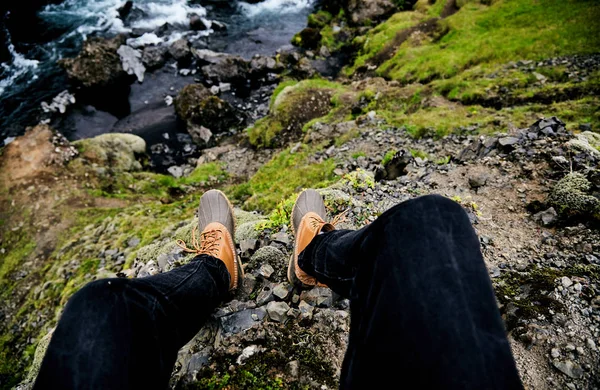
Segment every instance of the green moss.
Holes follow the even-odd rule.
[[[534,60],[573,53],[591,53],[600,51],[600,41],[594,38],[600,35],[600,27],[595,21],[600,15],[600,5],[593,2],[572,0],[567,2],[559,0],[547,0],[542,7],[534,0],[499,0],[488,6],[472,2],[468,3],[456,13],[445,20],[445,25],[450,31],[438,41],[433,41],[421,46],[411,46],[406,43],[399,48],[393,58],[385,62],[376,72],[396,80],[409,81],[416,80],[425,81],[437,78],[449,78],[478,64],[498,64],[513,60],[530,59]],[[555,29],[558,24],[561,28]]]
[[[360,168],[356,170],[345,175],[342,179],[344,183],[349,184],[353,188],[358,191],[364,191],[370,188],[371,189],[375,188],[375,182],[372,174]]]
[[[425,152],[421,150],[413,149],[411,149],[410,152],[413,157],[418,158],[416,157],[426,160],[424,159],[429,159],[429,155]]]
[[[360,157],[366,157],[366,154],[364,152],[360,151],[352,153],[351,157],[354,159],[358,159]]]
[[[600,200],[589,194],[591,188],[591,184],[587,178],[583,174],[576,172],[568,174],[558,182],[553,188],[548,199],[548,203],[552,205],[557,209],[558,213],[567,216],[583,216],[594,217],[600,220]]]
[[[381,162],[381,164],[385,166],[388,162],[389,163],[397,152],[397,151],[392,149],[392,150],[387,151],[383,158]]]
[[[246,209],[253,210],[269,211],[274,209],[279,202],[304,188],[318,188],[326,186],[333,182],[335,178],[333,171],[335,163],[331,158],[320,163],[310,163],[309,158],[310,154],[307,148],[303,147],[299,152],[293,154],[287,149],[274,156],[271,161],[261,167],[255,175],[245,185],[229,187],[226,191],[234,199],[241,201]]]
[[[334,17],[328,12],[323,10],[321,10],[316,13],[310,14],[308,17],[308,26],[315,28],[322,28],[329,24]]]
[[[189,176],[181,178],[178,182],[180,184],[190,185],[197,184],[204,184],[208,182],[221,182],[226,180],[228,176],[226,172],[223,169],[221,164],[214,162],[199,165]]]

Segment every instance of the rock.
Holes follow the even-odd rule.
[[[241,252],[243,257],[250,257],[252,254],[256,249],[259,243],[257,239],[248,239],[244,240],[239,243]]]
[[[285,369],[286,372],[291,378],[296,379],[299,377],[300,371],[300,365],[299,361],[295,360],[287,363]]]
[[[142,56],[141,52],[130,47],[126,45],[121,45],[117,51],[120,57],[122,62],[123,70],[130,75],[135,75],[140,83],[144,81],[144,74],[146,70],[141,60]]]
[[[340,123],[332,124],[326,124],[319,122],[315,123],[309,128],[306,136],[305,137],[305,142],[315,144],[319,144],[326,140],[335,139],[351,131],[355,130],[357,126],[355,121],[349,121]]]
[[[278,298],[282,300],[285,300],[289,295],[292,290],[292,286],[288,283],[283,282],[285,283],[280,283],[276,285],[273,289],[273,294]]]
[[[159,68],[163,66],[165,62],[168,51],[167,47],[160,45],[155,46],[148,46],[143,49],[142,56],[142,62],[147,69],[151,70]]]
[[[594,133],[590,131],[586,131],[576,135],[576,139],[573,139],[567,142],[567,145],[572,149],[577,152],[583,152],[588,154],[596,158],[596,159],[600,159],[600,134]]]
[[[561,279],[561,283],[563,287],[567,288],[574,284],[573,283],[572,280],[568,277],[567,276],[563,276]]]
[[[477,175],[471,176],[468,180],[469,182],[469,186],[474,189],[477,189],[484,186],[487,182],[488,178],[488,174],[479,174]]]
[[[133,237],[127,241],[127,245],[129,248],[133,248],[139,245],[141,241],[138,237]]]
[[[121,82],[126,78],[127,74],[123,69],[121,58],[117,53],[118,48],[124,43],[125,39],[122,35],[111,39],[107,39],[92,37],[85,41],[81,50],[77,57],[73,58],[62,59],[58,61],[59,65],[66,69],[69,79],[78,84],[88,88],[112,86]]]
[[[253,264],[260,265],[268,265],[273,269],[270,265],[279,266],[286,266],[286,257],[284,253],[280,250],[273,246],[264,246],[266,247],[259,248],[253,256],[252,255],[251,261]]]
[[[211,27],[209,22],[204,19],[197,14],[194,13],[190,15],[190,22],[189,20],[190,29],[196,31],[201,31],[209,29]]]
[[[180,119],[188,123],[188,132],[194,126],[202,126],[214,133],[224,132],[239,124],[235,112],[230,104],[215,96],[206,88],[200,84],[192,84],[184,87],[180,92],[175,100],[175,109]],[[205,137],[200,137],[201,133],[195,134],[190,134],[192,137],[197,136],[197,140],[204,142]],[[209,135],[205,131],[204,136]]]
[[[271,302],[267,304],[266,310],[271,320],[282,323],[286,321],[286,314],[290,308],[287,303],[283,302]]]
[[[265,278],[269,279],[268,278],[274,273],[274,270],[272,266],[268,264],[264,264],[260,267],[259,272],[259,274]]]
[[[333,298],[332,293],[330,289],[325,287],[316,287],[310,290],[304,291],[300,294],[300,299],[312,306],[321,307],[331,307],[333,304]]]
[[[350,15],[349,20],[353,25],[362,26],[373,23],[375,24],[386,19],[398,9],[392,0],[347,0],[347,15]],[[410,0],[403,2],[406,7],[411,7],[415,1]]]
[[[81,88],[77,94],[79,100],[89,103],[100,110],[108,112],[118,117],[129,114],[129,97],[131,76],[124,71],[121,58],[117,51],[119,47],[125,43],[125,39],[122,35],[111,39],[95,38],[90,38],[84,42],[81,50],[77,57],[58,60],[58,64],[66,70],[69,80],[76,86]]]
[[[574,379],[578,379],[583,377],[584,372],[582,368],[576,364],[569,360],[563,361],[554,360],[553,363],[554,367],[560,371],[564,374]]]
[[[300,315],[299,320],[302,321],[308,321],[312,320],[313,317],[314,307],[309,304],[305,301],[301,300],[298,307],[300,311]]]
[[[498,139],[498,143],[503,147],[511,147],[516,144],[519,143],[520,139],[515,137],[503,137]]]
[[[264,308],[260,308],[243,310],[220,318],[221,324],[225,332],[235,334],[242,332],[249,329],[259,322],[263,320],[267,313]]]
[[[394,156],[381,167],[378,168],[375,173],[375,181],[389,180],[393,180],[407,173],[406,169],[413,159],[411,154],[405,150],[400,150],[394,154]]]
[[[248,77],[248,63],[240,57],[232,56],[228,56],[224,61],[219,64],[204,65],[201,70],[205,78],[216,84],[221,83],[230,83],[236,85],[245,85]]]
[[[133,7],[133,1],[129,0],[127,1],[126,1],[124,5],[118,8],[118,12],[119,16],[120,19],[125,20],[129,15]]]
[[[54,112],[53,113],[59,112],[63,115],[66,111],[68,106],[76,103],[75,96],[69,93],[68,90],[64,90],[56,96],[55,96],[50,104],[43,102],[41,104],[42,110],[46,113]]]
[[[550,226],[555,223],[558,217],[558,215],[554,208],[550,206],[550,208],[544,211],[542,211],[534,215],[533,217],[535,221],[540,223],[544,226]]]
[[[171,44],[168,50],[169,54],[177,61],[180,66],[187,66],[191,63],[192,59],[192,54],[189,43],[188,39],[180,39]]]
[[[146,154],[146,142],[140,137],[132,134],[110,133],[106,133],[90,139],[86,139],[73,142],[81,151],[81,157],[90,163],[99,165],[109,167],[114,171],[134,171],[141,170],[142,166],[137,159],[138,155]]]
[[[193,141],[203,149],[212,146],[213,142],[213,133],[208,129],[203,126],[197,126],[192,124],[188,126],[188,132],[192,138]]]
[[[286,233],[282,231],[271,235],[271,239],[274,241],[281,243],[285,245],[289,245],[291,243],[290,238],[290,236]]]
[[[307,50],[315,49],[319,46],[321,39],[321,34],[319,28],[307,27],[295,35],[292,41],[293,44],[304,49],[309,49]]]
[[[279,73],[284,69],[282,64],[279,63],[272,57],[257,55],[252,58],[249,67],[249,73],[252,80],[256,81],[265,77],[270,73]]]
[[[242,281],[241,291],[247,296],[251,294],[253,292],[256,285],[256,278],[254,275],[247,273]]]
[[[265,285],[259,293],[256,300],[257,305],[261,306],[275,300],[275,297],[273,293],[273,285],[274,284],[270,283],[266,285]]]
[[[211,20],[211,28],[215,31],[226,31],[227,29],[227,25],[218,21],[213,20],[212,22]]]
[[[263,348],[256,345],[251,345],[243,349],[242,353],[240,354],[236,360],[236,363],[239,365],[243,364],[248,358],[257,353],[262,351],[264,349]]]
[[[178,166],[172,166],[167,169],[167,170],[169,174],[176,178],[181,178],[184,174],[183,168]]]

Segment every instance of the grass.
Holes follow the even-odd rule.
[[[499,0],[488,6],[475,2],[468,2],[455,14],[444,20],[449,32],[438,41],[419,46],[410,46],[407,42],[399,48],[393,58],[385,62],[377,71],[381,75],[405,82],[449,78],[455,76],[465,70],[480,64],[499,64],[514,60],[529,59],[533,60],[575,53],[591,53],[600,51],[600,24],[596,23],[600,16],[600,4],[594,1],[584,0]]]
[[[310,153],[305,145],[301,150],[293,154],[287,149],[276,155],[273,159],[263,166],[259,170],[248,182],[228,188],[226,191],[231,198],[243,203],[244,208],[251,210],[259,210],[265,212],[269,212],[275,208],[278,203],[304,188],[322,188],[334,182],[336,177],[333,173],[336,164],[331,158],[320,163],[311,163],[309,159]]]

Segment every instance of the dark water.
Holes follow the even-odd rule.
[[[34,125],[39,121],[40,106],[43,101],[50,102],[53,97],[69,87],[65,75],[56,63],[60,58],[76,56],[85,37],[93,35],[111,35],[130,32],[135,29],[150,32],[168,22],[174,27],[172,34],[163,38],[164,41],[172,41],[183,36],[213,50],[236,54],[248,58],[255,54],[273,54],[277,48],[289,43],[293,35],[304,27],[307,16],[313,5],[313,0],[268,0],[255,4],[233,1],[204,0],[200,1],[172,0],[138,0],[133,2],[141,15],[125,24],[118,16],[118,8],[123,5],[124,0],[66,0],[53,5],[50,0],[26,1],[21,7],[11,3],[13,8],[7,11],[5,3],[0,10],[3,15],[0,38],[4,43],[0,52],[0,110],[0,145],[5,138],[22,134],[26,126]],[[195,13],[207,19],[223,22],[228,27],[226,32],[194,33],[188,30],[189,13]],[[93,119],[88,125],[91,133],[100,132],[113,118],[101,117],[95,129]],[[152,85],[141,87],[150,92]]]

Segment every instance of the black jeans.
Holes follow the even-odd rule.
[[[476,236],[464,211],[458,204],[440,196],[426,196],[399,204],[359,231],[340,230],[319,235],[300,256],[299,266],[336,292],[351,299],[351,326],[349,343],[339,387],[346,389],[389,387],[453,389],[522,389],[521,385]],[[139,388],[165,389],[179,348],[190,340],[220,301],[226,298],[229,276],[222,262],[208,256],[200,256],[190,263],[167,273],[136,280],[111,279],[92,282],[74,295],[67,305],[50,343],[34,389],[108,388],[112,389]]]

